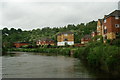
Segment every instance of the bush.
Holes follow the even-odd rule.
[[[84,51],[86,51],[84,49],[86,48],[81,47],[83,48],[77,48],[74,53],[73,56],[73,57],[77,58],[81,58],[81,60],[84,55]]]
[[[107,66],[109,70],[109,71],[113,71],[117,68],[114,67],[119,66],[120,66],[120,52],[119,54],[120,50],[120,47],[112,46],[108,46],[110,45],[105,46],[101,45],[102,46],[95,47],[90,49],[90,52],[87,57],[88,63],[92,66],[99,68],[101,68],[101,66]],[[119,68],[118,70],[120,70]]]
[[[99,47],[91,48],[89,53],[88,54],[87,59],[90,65],[93,66],[94,64],[94,67],[98,67],[101,66],[101,60],[103,51],[103,47],[101,46]]]
[[[112,45],[114,45],[120,47],[120,39],[115,39],[117,40],[113,40],[111,44]]]

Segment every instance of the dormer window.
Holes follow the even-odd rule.
[[[120,27],[120,25],[119,24],[115,24],[115,27],[118,28]]]
[[[104,23],[106,23],[106,19],[105,18]]]
[[[115,19],[119,19],[119,16],[115,16]]]

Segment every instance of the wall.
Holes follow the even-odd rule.
[[[60,46],[65,46],[65,42],[66,43],[69,45],[74,45],[74,41],[66,41],[68,42],[64,41],[62,42],[57,42],[57,45]]]
[[[68,41],[74,41],[74,34],[67,34],[67,35],[66,37],[63,33],[62,35],[58,35],[57,38],[58,43],[59,42],[63,42],[65,40],[63,39],[68,39]]]
[[[97,27],[97,31],[98,35],[102,35],[102,25],[98,19]]]
[[[115,17],[111,17],[113,16],[110,17],[106,19],[106,23],[104,23],[104,26],[108,27],[107,28],[107,39],[115,39],[116,37],[115,33],[118,32],[120,32],[120,27],[118,28],[115,27],[115,24],[119,24],[120,26],[120,16],[119,19],[115,19]]]
[[[67,36],[66,36],[63,34],[59,35],[57,37],[57,45],[60,46],[64,46],[66,42],[68,45],[74,45],[74,34],[67,34]],[[64,41],[64,39],[67,39],[67,41]]]

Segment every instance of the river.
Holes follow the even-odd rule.
[[[2,77],[5,78],[96,78],[96,76],[87,70],[84,66],[79,59],[65,56],[50,56],[42,55],[41,53],[37,53],[21,52],[15,52],[13,53],[9,53],[11,54],[2,57]]]

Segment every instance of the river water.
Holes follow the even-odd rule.
[[[36,53],[20,52],[16,52],[12,53],[9,53],[12,55],[7,55],[2,57],[2,77],[5,78],[96,78],[96,76],[88,71],[84,66],[79,59],[65,56],[49,56],[43,55],[40,53]]]

